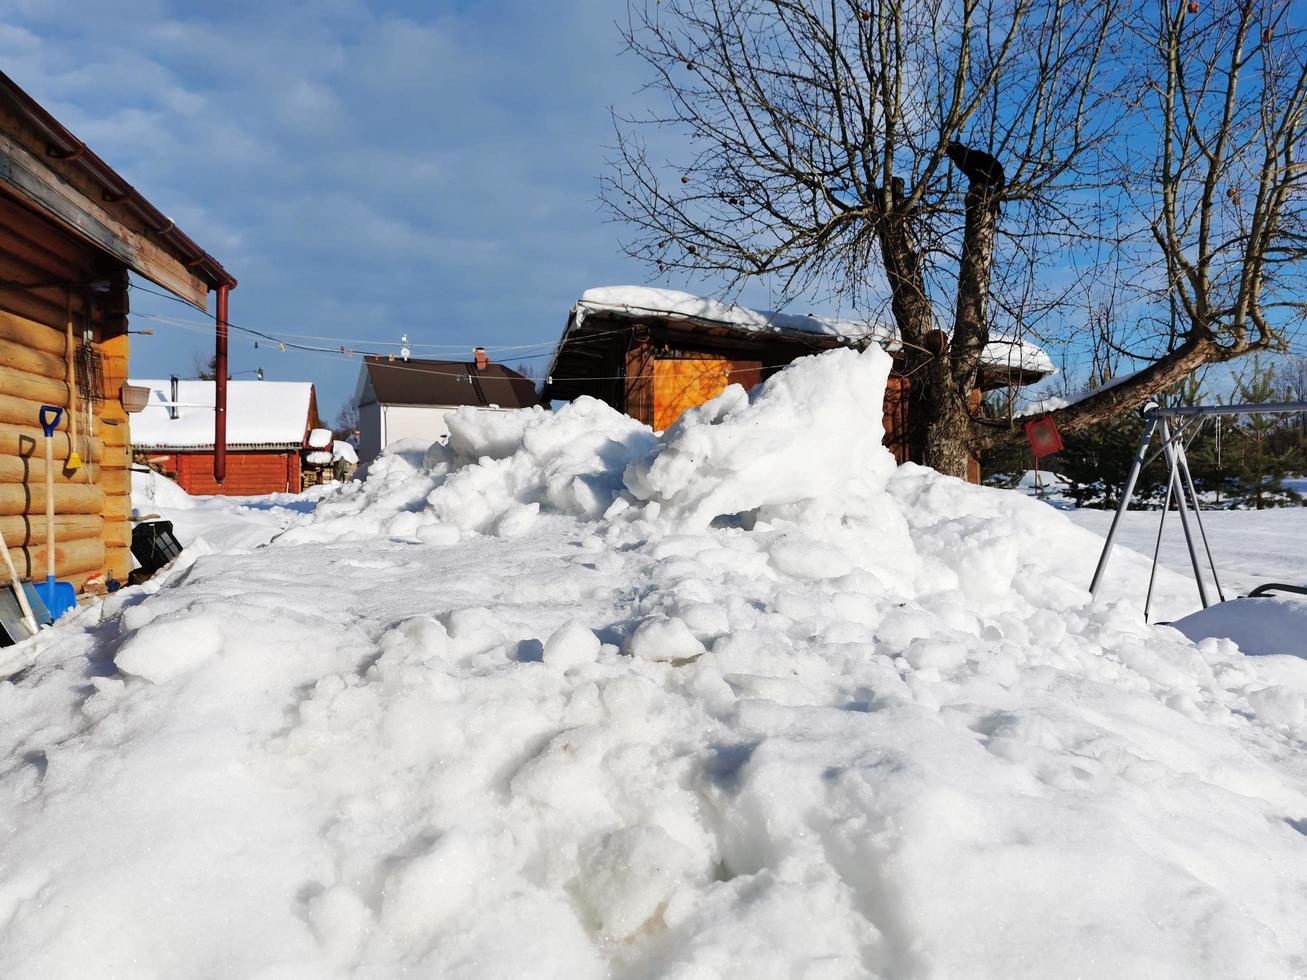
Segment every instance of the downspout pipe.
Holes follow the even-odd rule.
[[[226,474],[226,452],[228,373],[228,305],[229,293],[232,283],[224,282],[217,287],[216,307],[214,456],[213,471],[215,482],[220,485],[224,482]]]

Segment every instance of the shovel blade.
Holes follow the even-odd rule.
[[[49,577],[43,582],[34,583],[34,588],[54,620],[58,619],[66,612],[76,606],[76,598],[75,591],[71,583],[56,581],[53,577]]]

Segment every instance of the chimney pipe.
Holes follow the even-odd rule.
[[[170,380],[170,404],[168,408],[169,416],[171,420],[176,420],[179,414],[177,405],[179,401],[179,380],[177,376],[173,375]]]
[[[477,370],[485,370],[488,366],[489,360],[484,347],[478,347],[474,349],[475,362]]]
[[[215,403],[213,472],[215,481],[220,485],[224,482],[226,474],[227,452],[226,438],[227,428],[228,364],[228,315],[230,282],[217,286],[216,295],[215,392]]]

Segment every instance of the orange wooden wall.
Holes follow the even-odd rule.
[[[152,454],[151,458],[167,472],[176,474],[176,482],[190,494],[242,496],[281,492],[298,492],[301,488],[301,461],[298,451],[249,451],[229,450],[227,457],[227,470],[225,482],[220,486],[213,480],[213,451],[207,450],[168,454]]]
[[[760,361],[730,360],[705,354],[653,360],[653,411],[652,428],[662,430],[673,424],[686,409],[699,406],[717,396],[730,384],[741,384],[748,390],[761,381],[762,365]]]

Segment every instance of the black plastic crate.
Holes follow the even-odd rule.
[[[144,572],[152,573],[170,562],[181,553],[182,547],[175,536],[172,522],[164,520],[139,523],[133,528],[131,550]]]

